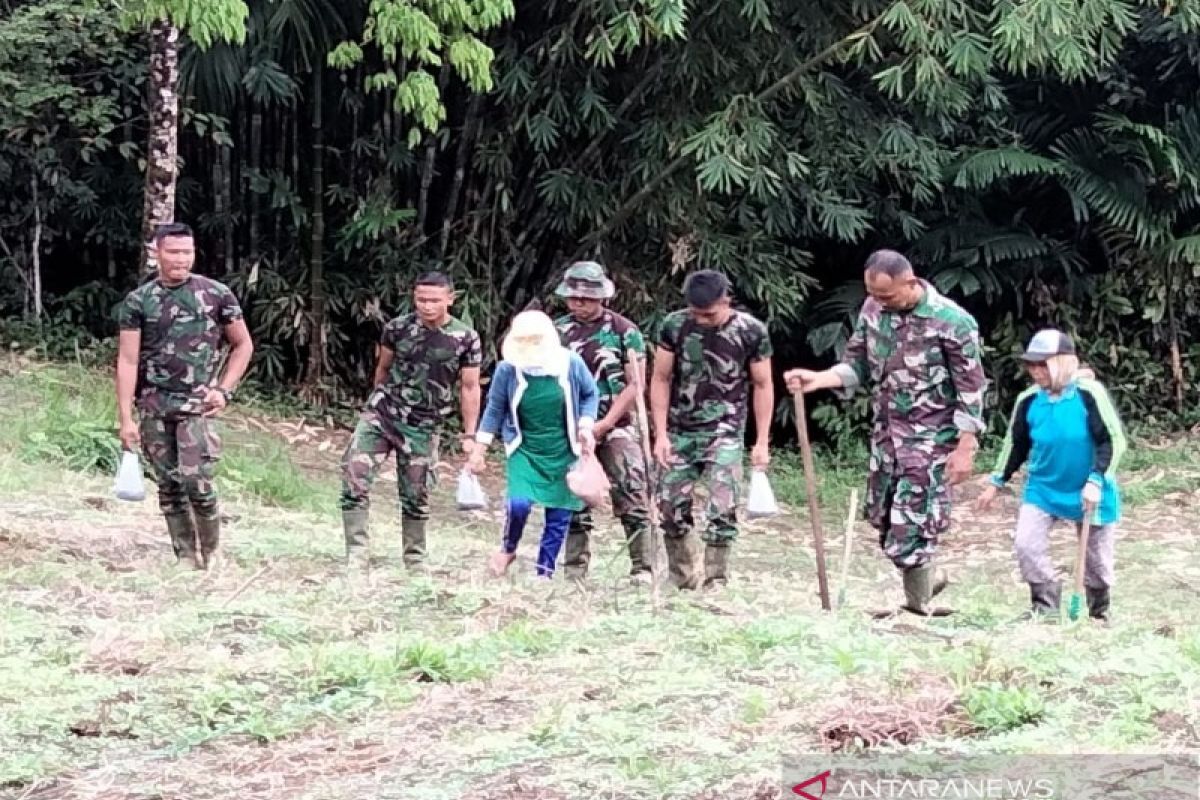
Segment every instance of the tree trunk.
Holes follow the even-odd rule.
[[[351,145],[349,149],[349,186],[352,192],[357,194],[359,190],[358,177],[358,144],[362,113],[362,105],[355,101],[351,125]],[[353,72],[353,86],[362,86],[362,70],[359,66]]]
[[[1182,365],[1179,328],[1176,317],[1173,299],[1173,284],[1174,270],[1167,270],[1167,289],[1165,299],[1169,330],[1171,370],[1175,389],[1175,406],[1176,412],[1182,414],[1184,409],[1186,381]]]
[[[297,193],[300,191],[301,183],[300,135],[299,112],[291,115],[292,127],[291,132],[292,136],[291,149],[291,169],[292,185]],[[316,110],[313,109],[313,114],[315,118]]]
[[[418,209],[417,229],[423,241],[428,234],[427,225],[429,221],[429,194],[436,171],[437,152],[439,145],[437,132],[428,133],[429,138],[421,173],[418,201]],[[440,71],[438,81],[439,91],[444,98],[449,77],[449,63],[443,65]]]
[[[445,258],[452,226],[455,221],[459,198],[464,184],[466,168],[476,130],[482,98],[480,94],[474,94],[468,104],[465,113],[456,159],[455,171],[443,215],[439,249],[440,257]]]
[[[309,329],[309,353],[306,380],[307,386],[314,400],[322,403],[325,399],[324,381],[327,356],[326,323],[326,290],[323,271],[323,249],[324,227],[323,198],[323,161],[324,155],[322,113],[322,69],[318,64],[313,71],[312,94],[311,106],[312,110],[312,156],[311,179],[312,185],[310,277],[311,311]]]
[[[29,279],[21,262],[24,258],[24,253],[19,242],[17,252],[13,251],[4,238],[0,235],[0,251],[12,262],[18,276],[21,280],[23,285],[22,304],[22,318],[27,319],[30,312],[30,292]],[[20,235],[20,241],[24,242],[24,236]]]
[[[146,156],[146,172],[142,232],[142,274],[157,267],[149,247],[156,225],[174,221],[175,196],[178,173],[178,121],[179,105],[177,89],[179,77],[178,62],[178,48],[179,30],[169,22],[158,19],[150,27],[149,82],[149,110],[150,132]]]
[[[22,318],[27,321],[31,319],[33,314],[32,297],[32,285],[30,277],[25,267],[18,263],[17,270],[22,279],[23,285],[22,310]],[[28,240],[25,236],[21,236],[22,242],[27,242]],[[24,252],[21,258],[25,258]]]
[[[226,201],[226,197],[222,187],[223,175],[222,152],[225,148],[218,144],[214,144],[213,149],[217,153],[211,160],[211,174],[213,209],[213,215],[221,224],[221,236],[219,240],[218,252],[224,252],[226,247],[225,237],[227,233],[224,222],[230,212]]]
[[[223,222],[224,268],[224,275],[232,274],[236,267],[236,250],[233,199],[233,178],[232,147],[221,145],[218,150],[219,192],[224,210]]]
[[[44,313],[40,253],[43,230],[43,224],[40,203],[37,178],[35,174],[31,179],[34,225],[30,250],[31,256],[30,265],[34,315],[36,322],[40,325]]]
[[[292,129],[291,119],[296,115],[292,112],[285,112],[283,119],[276,118],[276,140],[277,166],[280,177],[288,174],[287,146],[289,139],[288,131]],[[272,251],[273,257],[278,265],[282,248],[282,210],[276,209],[273,212],[273,244]]]
[[[428,219],[428,198],[436,167],[437,145],[437,134],[428,134],[429,139],[426,148],[422,165],[417,208],[417,233],[423,237],[427,234],[426,227]]]
[[[251,187],[249,194],[249,255],[247,273],[259,263],[259,249],[261,202],[260,194]],[[258,103],[254,102],[251,118],[250,141],[250,166],[251,174],[256,178],[260,176],[261,170],[261,155],[263,123],[263,115]]]

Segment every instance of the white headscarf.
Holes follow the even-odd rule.
[[[558,331],[550,317],[539,311],[524,311],[514,318],[509,332],[501,346],[502,358],[523,372],[533,375],[560,375],[565,373],[569,365],[569,351],[561,345]]]
[[[1046,364],[1050,377],[1050,393],[1057,394],[1063,392],[1067,385],[1076,379],[1079,368],[1079,362],[1077,356],[1070,354],[1059,354],[1047,359]]]

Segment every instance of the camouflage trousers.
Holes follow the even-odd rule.
[[[403,518],[413,520],[427,520],[430,515],[429,494],[436,478],[438,438],[432,431],[390,421],[374,409],[363,411],[341,462],[342,486],[340,505],[342,510],[369,509],[369,494],[380,470],[391,455],[395,454],[400,502]]]
[[[186,515],[190,506],[198,517],[213,518],[218,515],[217,495],[214,484],[215,468],[221,454],[221,441],[214,421],[207,417],[186,415],[169,417],[143,416],[140,421],[141,446],[145,458],[152,470],[157,484],[160,509],[167,516]]]
[[[702,537],[707,544],[730,545],[737,537],[737,507],[740,497],[743,474],[742,460],[744,448],[742,435],[722,435],[687,433],[672,433],[670,437],[673,453],[672,460],[662,478],[659,506],[664,536],[672,538],[684,537],[692,530],[694,489],[699,482],[706,481],[708,488],[707,526]]]
[[[951,521],[951,491],[944,474],[951,450],[945,446],[929,442],[907,443],[899,447],[889,438],[885,440],[877,438],[872,444],[865,511],[868,521],[880,534],[880,547],[896,567],[904,571],[928,564],[936,553],[940,536],[949,529]]]
[[[650,570],[649,549],[650,530],[649,519],[649,485],[645,458],[636,428],[628,426],[612,430],[597,446],[596,454],[612,485],[610,496],[614,514],[620,521],[625,533],[633,573]],[[595,529],[591,510],[585,509],[573,515],[567,539],[564,565],[568,571],[586,572],[590,558],[590,537]]]

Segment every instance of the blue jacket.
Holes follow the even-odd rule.
[[[500,433],[507,454],[511,454],[520,446],[522,439],[517,410],[528,383],[523,373],[507,361],[500,361],[492,378],[485,409],[475,439],[486,446]],[[560,352],[568,361],[567,368],[556,370],[559,382],[570,401],[565,404],[567,430],[573,453],[580,455],[577,432],[580,427],[590,428],[594,425],[598,407],[598,393],[595,381],[580,357],[565,348]]]

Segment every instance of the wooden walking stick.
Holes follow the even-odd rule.
[[[1081,525],[1081,531],[1075,569],[1074,589],[1068,604],[1068,618],[1073,621],[1078,619],[1082,611],[1084,598],[1084,584],[1087,552],[1090,534],[1092,509],[1086,507]]]
[[[823,530],[815,481],[815,471],[811,446],[808,435],[804,395],[802,390],[793,394],[796,427],[801,449],[814,543],[817,566],[820,598],[823,610],[830,611],[831,606],[826,567]]]
[[[650,530],[651,600],[653,608],[657,609],[659,605],[661,583],[664,571],[660,559],[661,533],[658,505],[656,501],[657,483],[652,476],[655,468],[645,396],[646,386],[644,364],[635,354],[630,360],[630,364],[633,369],[636,389],[636,407],[647,474]]]

